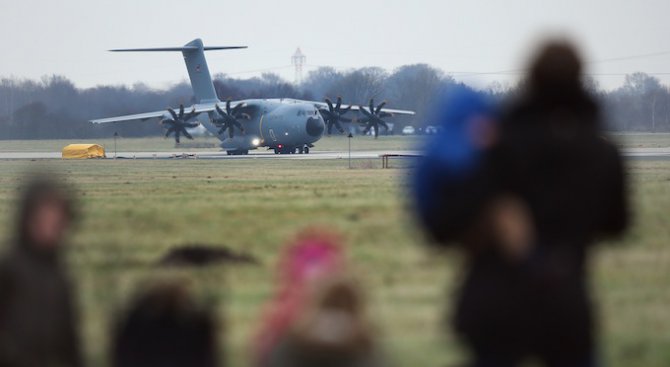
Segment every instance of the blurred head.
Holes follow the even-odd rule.
[[[412,192],[418,219],[432,238],[437,239],[444,237],[443,207],[454,200],[454,195],[462,197],[463,193],[459,192],[455,194],[448,191],[449,187],[464,181],[475,174],[486,152],[495,142],[497,137],[496,108],[489,98],[482,94],[465,88],[461,88],[450,93],[441,99],[435,118],[439,122],[441,129],[439,133],[431,137],[424,149],[424,154],[413,173]]]
[[[153,285],[139,295],[132,303],[126,315],[122,317],[117,327],[113,342],[113,366],[118,367],[162,366],[209,367],[216,365],[216,324],[212,315],[207,311],[197,306],[185,285],[173,282]]]
[[[74,217],[71,198],[67,189],[61,184],[43,177],[31,178],[23,191],[18,216],[18,227],[19,244],[32,250],[47,253],[56,252],[61,244]]]
[[[320,281],[344,272],[346,267],[346,263],[344,253],[340,244],[341,240],[339,236],[326,230],[310,229],[302,232],[286,245],[278,266],[277,287],[274,297],[266,304],[263,318],[253,348],[254,358],[258,360],[258,364],[262,365],[269,354],[294,323],[296,319],[305,309],[310,291]]]
[[[279,280],[284,286],[299,287],[306,283],[325,275],[341,270],[345,262],[342,250],[339,243],[341,241],[338,235],[326,231],[315,229],[311,229],[300,233],[291,243],[287,245],[279,264]]]
[[[369,352],[372,344],[372,333],[367,321],[362,294],[354,279],[343,276],[337,276],[319,281],[310,291],[306,301],[306,307],[292,328],[291,335],[305,353],[325,357],[331,359],[338,356],[361,352]]]
[[[494,104],[487,96],[464,87],[454,89],[447,93],[438,100],[438,104],[434,107],[433,118],[440,128],[438,134],[431,136],[424,149],[431,162],[441,165],[443,170],[448,171],[452,174],[457,175],[465,174],[475,166],[482,152],[495,142],[495,125],[496,113]]]
[[[568,42],[563,40],[553,40],[547,42],[541,46],[531,62],[529,69],[528,84],[530,93],[552,96],[559,96],[580,91],[582,87],[581,81],[582,65],[580,56],[574,46]]]

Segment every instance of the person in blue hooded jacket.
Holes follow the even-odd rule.
[[[464,91],[457,93],[443,103],[441,115],[442,132],[426,148],[424,158],[415,172],[413,190],[418,218],[433,242],[444,246],[454,244],[463,248],[467,255],[465,272],[456,303],[453,326],[471,353],[473,366],[516,366],[532,357],[548,366],[595,366],[597,362],[593,312],[587,283],[588,247],[603,237],[620,235],[626,229],[628,221],[626,188],[621,159],[616,148],[601,137],[601,122],[598,105],[581,84],[581,62],[573,47],[561,40],[545,44],[532,62],[520,98],[503,109],[498,118],[486,98],[474,92]]]

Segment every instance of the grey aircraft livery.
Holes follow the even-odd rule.
[[[166,130],[166,136],[174,135],[175,141],[179,144],[181,136],[193,139],[188,130],[201,125],[221,140],[221,148],[231,155],[247,154],[249,150],[266,147],[278,154],[295,153],[308,153],[313,144],[321,138],[326,130],[330,133],[333,127],[343,132],[341,122],[349,122],[353,120],[343,116],[350,111],[356,112],[361,116],[355,121],[365,125],[364,133],[372,131],[376,137],[380,127],[388,128],[384,118],[396,115],[415,115],[412,111],[385,109],[385,101],[376,107],[372,99],[367,107],[343,104],[339,97],[335,104],[328,99],[324,102],[289,99],[254,99],[222,102],[218,99],[203,51],[247,48],[244,46],[205,47],[200,39],[196,39],[181,47],[126,49],[110,50],[114,52],[143,52],[178,51],[183,54],[194,95],[195,105],[185,108],[182,104],[177,111],[171,108],[161,111],[92,120],[93,123],[108,123],[160,119]]]

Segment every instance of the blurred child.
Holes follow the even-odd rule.
[[[380,364],[371,329],[367,322],[362,296],[355,282],[346,274],[348,270],[338,236],[312,231],[301,234],[294,243],[288,246],[280,263],[278,291],[268,306],[256,343],[254,353],[258,366],[375,366]]]
[[[213,367],[218,366],[217,347],[217,329],[215,320],[208,310],[201,308],[196,304],[183,284],[172,282],[165,282],[151,287],[137,297],[126,314],[119,321],[113,338],[112,357],[114,367]]]

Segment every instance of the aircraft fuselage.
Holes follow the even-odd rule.
[[[301,149],[306,146],[310,146],[321,138],[325,130],[325,124],[321,115],[313,103],[289,99],[253,99],[236,102],[243,105],[242,111],[250,116],[249,120],[240,121],[246,130],[243,134],[239,129],[235,129],[233,138],[229,137],[228,130],[219,135],[219,128],[212,122],[217,116],[216,112],[212,112],[198,116],[198,121],[211,133],[218,137],[221,141],[220,145],[224,150],[242,152],[262,147],[266,147],[284,152]]]

